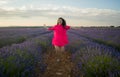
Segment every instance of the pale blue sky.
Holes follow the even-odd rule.
[[[8,6],[20,6],[32,4],[40,5],[45,4],[43,5],[48,4],[56,4],[62,6],[62,5],[71,6],[85,8],[94,8],[109,9],[113,9],[120,10],[120,0],[14,0],[14,1],[9,3]]]
[[[120,4],[119,6],[120,0],[0,0],[0,26],[5,26],[16,25],[14,26],[20,25],[27,26],[42,25],[44,24],[53,26],[52,25],[56,24],[57,19],[58,17],[62,17],[65,18],[68,24],[68,25],[75,26],[88,26],[92,25],[101,26],[107,26],[112,25],[119,26],[120,24],[119,22],[120,18]]]

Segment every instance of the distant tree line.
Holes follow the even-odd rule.
[[[120,28],[120,26],[116,26],[112,25],[110,26],[79,26],[82,27],[86,27],[97,28],[110,28],[108,27],[113,28]]]

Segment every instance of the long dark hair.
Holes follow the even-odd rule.
[[[66,23],[65,19],[62,18],[62,17],[57,18],[62,20],[62,25],[64,29],[66,25]],[[58,22],[57,23],[58,25]]]

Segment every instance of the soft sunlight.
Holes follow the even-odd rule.
[[[66,19],[67,24],[73,26],[111,26],[109,25],[119,26],[120,24],[119,22],[120,18],[120,10],[118,6],[120,2],[119,0],[111,0],[107,1],[101,0],[93,0],[93,2],[88,0],[71,0],[67,1],[61,0],[62,1],[56,0],[26,0],[28,1],[22,0],[0,0],[0,26],[41,26],[44,24],[51,26],[55,24],[58,17],[62,17]]]

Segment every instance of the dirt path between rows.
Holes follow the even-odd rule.
[[[77,69],[75,63],[72,62],[71,57],[72,54],[71,53],[67,51],[62,52],[58,52],[56,53],[53,49],[51,50],[52,49],[48,50],[48,51],[44,53],[44,61],[47,66],[46,69],[42,75],[40,74],[41,75],[37,75],[37,77],[84,77],[80,75],[82,74],[77,70],[78,68]],[[39,71],[38,69],[37,73]]]
[[[57,52],[57,53],[54,51],[49,51],[45,54],[44,58],[45,56],[44,60],[47,65],[47,67],[45,72],[42,77],[71,77],[71,73],[72,75],[71,71],[72,73],[73,64],[70,58],[71,54],[67,52]]]

